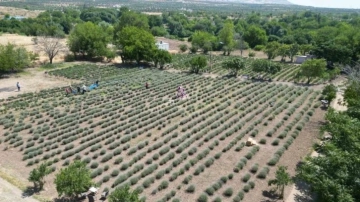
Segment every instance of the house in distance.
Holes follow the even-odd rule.
[[[156,43],[156,45],[158,48],[159,49],[168,51],[169,49],[169,43],[166,43],[162,41],[160,41]]]

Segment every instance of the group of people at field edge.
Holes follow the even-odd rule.
[[[98,87],[99,85],[99,81],[97,80],[96,79],[95,83],[94,83],[88,87],[87,87],[84,83],[82,87],[78,86],[77,86],[75,90],[71,85],[65,89],[67,95],[72,93],[73,94],[83,94],[88,91],[92,90]]]

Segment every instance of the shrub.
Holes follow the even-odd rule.
[[[231,188],[227,188],[223,193],[223,195],[227,197],[231,197],[233,193],[233,189]]]
[[[228,178],[225,176],[224,176],[220,178],[221,182],[225,184],[227,182]]]
[[[250,160],[252,158],[253,154],[249,152],[249,153],[246,154],[245,157]]]
[[[190,185],[186,190],[186,192],[190,193],[194,193],[195,191],[195,186],[194,185]]]
[[[261,51],[265,49],[265,46],[263,45],[256,45],[254,48],[255,51]]]
[[[273,146],[277,146],[279,143],[279,139],[275,139],[272,143]]]
[[[159,191],[163,189],[166,189],[167,188],[169,183],[166,181],[162,181],[158,187],[158,189]]]
[[[216,183],[212,185],[213,189],[216,191],[222,187],[221,183]]]
[[[240,202],[241,200],[239,196],[235,196],[233,199],[233,202]]]
[[[255,174],[258,170],[258,164],[257,163],[255,164],[251,167],[250,171]]]
[[[197,200],[197,202],[207,202],[208,201],[208,197],[204,194],[200,195],[200,196]]]
[[[269,168],[268,167],[264,167],[259,173],[257,176],[258,177],[256,178],[265,179],[269,171]]]
[[[109,181],[110,177],[110,176],[107,175],[103,177],[102,182],[106,182]]]
[[[273,158],[269,160],[268,165],[272,166],[276,165],[277,161],[278,163],[279,158],[280,157],[276,155],[275,154]]]
[[[221,198],[220,197],[216,197],[213,202],[222,202]]]
[[[262,138],[259,143],[262,144],[266,144],[266,139]]]
[[[241,200],[244,198],[244,192],[243,191],[239,191],[237,195]]]
[[[250,179],[251,175],[247,173],[244,177],[243,175],[242,181],[246,183],[249,179]]]
[[[213,187],[210,187],[205,190],[205,191],[208,195],[212,196],[213,195],[215,191]]]
[[[250,190],[250,186],[249,185],[245,185],[243,188],[244,191],[247,192]]]
[[[111,174],[112,177],[116,177],[119,173],[119,170],[113,170]]]
[[[255,186],[255,183],[252,181],[251,181],[248,183],[252,190]]]

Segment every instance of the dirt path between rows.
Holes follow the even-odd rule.
[[[285,202],[310,202],[314,201],[314,195],[309,192],[310,188],[307,184],[303,183],[295,183],[292,187],[289,196],[286,198]],[[330,105],[333,108],[338,111],[346,111],[347,107],[346,106],[342,104],[344,98],[343,96],[346,79],[344,77],[340,77],[340,78],[330,83],[334,84],[337,88],[337,92],[336,97],[332,102]],[[313,151],[310,156],[315,157],[319,155],[316,151]]]

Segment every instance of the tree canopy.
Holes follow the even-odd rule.
[[[122,188],[116,188],[109,196],[109,202],[140,202],[139,195],[136,191],[131,191],[129,187],[127,186],[126,186]]]
[[[267,36],[265,30],[260,27],[255,25],[250,25],[246,31],[245,30],[244,37],[245,41],[248,43],[251,48],[253,48],[257,45],[265,45],[267,41]]]
[[[357,65],[348,72],[348,81],[344,95],[344,99],[348,108],[345,112],[337,112],[330,107],[325,117],[326,122],[322,129],[324,131],[331,135],[331,139],[325,142],[318,152],[322,155],[315,157],[307,157],[297,171],[297,178],[304,181],[310,185],[311,190],[317,193],[319,201],[336,202],[357,202],[360,198],[360,173],[358,168],[360,167],[360,161],[359,157],[360,153],[360,103],[360,82],[359,66]]]
[[[234,26],[232,22],[226,22],[223,27],[220,31],[219,33],[219,37],[220,43],[221,43],[225,46],[223,46],[224,55],[230,55],[230,53],[233,49],[235,45],[234,36]]]
[[[95,57],[99,57],[108,56],[110,51],[107,47],[108,43],[111,41],[111,37],[112,31],[110,28],[105,30],[103,27],[97,25],[90,22],[85,22],[87,23],[78,24],[70,34],[68,38],[68,44],[70,51],[74,53],[74,55],[80,54],[84,57],[86,56],[90,58]]]
[[[130,27],[128,26],[135,27],[148,31],[149,31],[149,24],[147,16],[143,14],[132,11],[126,11],[122,13],[120,18],[118,22],[116,23],[115,28],[115,33],[117,33],[121,31],[126,27]],[[116,34],[115,37],[117,37]]]
[[[121,51],[121,56],[123,61],[136,61],[139,65],[140,61],[152,61],[152,57],[157,48],[155,45],[155,39],[151,33],[143,29],[137,27],[129,26],[124,28],[120,31],[115,34],[116,35],[115,39],[115,43]]]
[[[196,73],[200,73],[200,71],[204,69],[207,65],[207,60],[205,56],[196,56],[192,58],[189,62],[189,63],[191,67],[191,72]]]
[[[323,59],[313,59],[309,60],[306,60],[301,66],[300,70],[298,74],[299,77],[306,77],[307,79],[307,80],[308,85],[311,81],[311,79],[319,77],[319,78],[324,76],[326,71],[326,61]]]
[[[51,171],[49,167],[48,168],[47,163],[43,163],[38,166],[38,167],[34,169],[30,172],[28,180],[31,182],[35,183],[34,184],[35,189],[40,190],[42,190],[45,183],[44,179],[45,177],[46,176],[51,173]]]
[[[215,44],[217,40],[216,37],[211,34],[207,32],[201,31],[196,31],[191,37],[191,43],[193,48],[194,46],[197,50],[199,48],[203,50],[204,53],[206,53],[211,50],[213,49],[213,45]]]
[[[242,58],[232,58],[234,59],[224,61],[222,65],[223,65],[224,68],[229,70],[231,76],[232,75],[237,76],[239,71],[242,69],[244,69],[246,67],[245,62]]]
[[[280,71],[281,69],[281,65],[278,63],[266,60],[258,59],[257,59],[252,62],[252,70],[255,72],[263,73],[268,74],[274,74]]]
[[[276,185],[276,188],[279,192],[280,198],[283,198],[284,196],[284,190],[286,186],[292,183],[292,180],[289,174],[286,170],[287,170],[287,167],[283,166],[279,166],[275,174],[275,179],[269,180],[268,183],[269,186],[274,185]]]
[[[80,161],[73,161],[75,162],[71,163],[68,167],[60,169],[59,173],[56,174],[55,181],[56,189],[59,195],[60,196],[64,195],[70,197],[74,197],[79,194],[83,192],[88,190],[88,189],[93,183],[90,176],[90,170],[87,168],[85,163]]]
[[[20,71],[27,67],[31,65],[31,61],[33,54],[27,51],[25,48],[21,47],[17,47],[16,45],[10,43],[6,45],[0,45],[0,74],[12,71]]]

